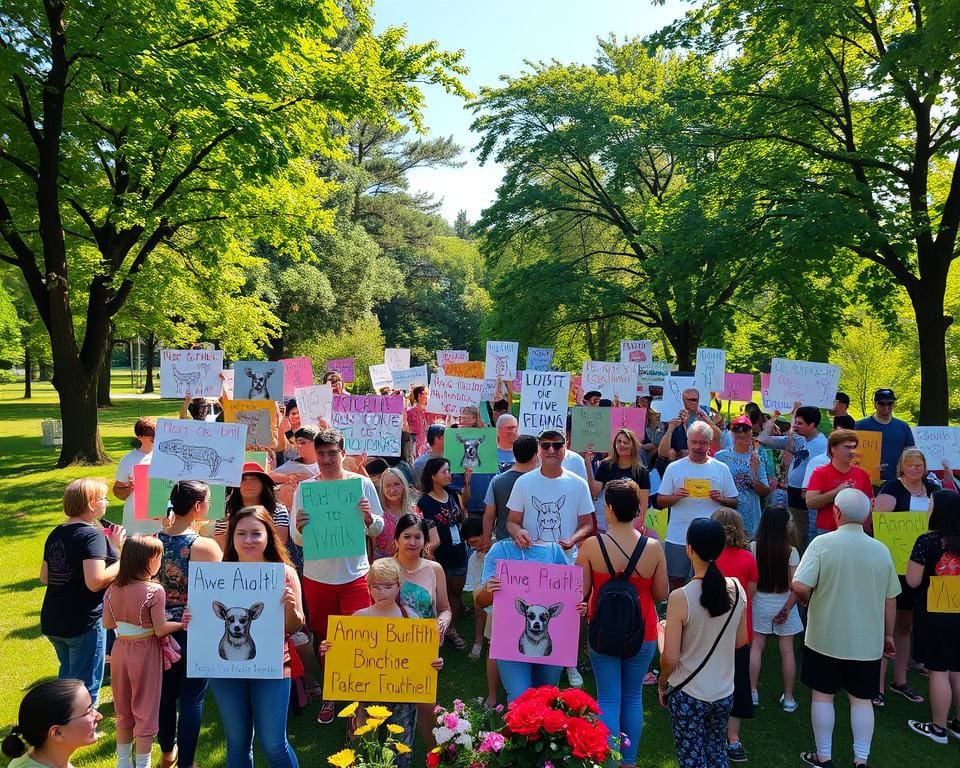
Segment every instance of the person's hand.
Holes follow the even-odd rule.
[[[854,485],[852,481],[847,480],[842,482],[838,484],[834,490],[835,495],[841,491],[853,487]]]
[[[946,472],[950,472],[951,470],[950,464],[948,459],[944,458],[942,462],[942,466],[943,468]]]
[[[500,580],[497,576],[491,576],[487,581],[483,587],[488,591],[494,593],[499,590],[501,585]]]
[[[124,527],[120,525],[116,525],[105,529],[105,534],[108,540],[114,547],[119,549],[122,545],[126,537],[126,531]]]
[[[330,642],[326,640],[322,640],[319,644],[318,649],[320,655],[323,656],[330,650],[331,646]]]
[[[464,469],[465,484],[469,484],[475,470],[471,467],[468,467]]]
[[[441,670],[444,665],[444,661],[442,657],[439,657],[431,662],[431,667],[437,670]]]
[[[479,549],[480,552],[488,552],[492,544],[492,536],[483,536]]]
[[[373,521],[370,504],[369,500],[365,497],[361,497],[356,508],[362,513],[365,526],[369,527]]]
[[[281,598],[281,605],[286,609],[295,610],[297,606],[294,591],[291,586],[285,586]]]
[[[185,631],[188,627],[188,626],[192,619],[192,615],[189,610],[186,606],[183,611],[181,621],[182,627]]]
[[[587,466],[591,466],[594,456],[594,453],[592,449],[592,443],[588,445],[587,450],[583,451],[581,454]]]
[[[776,409],[772,412],[771,419],[771,420],[775,422],[780,418],[782,414],[780,410]]]
[[[712,489],[709,492],[709,498],[716,503],[720,503],[723,497],[721,491]]]
[[[667,708],[666,693],[666,689],[658,685],[657,689],[658,691],[658,700],[662,708]]]
[[[302,532],[305,526],[309,521],[309,516],[306,512],[302,510],[298,510],[296,514],[296,518],[295,525],[298,531]]]
[[[562,539],[557,542],[561,548],[566,551],[571,549],[575,545],[573,541],[569,539]]]
[[[793,405],[792,413],[796,413],[799,408],[803,406],[801,401],[795,401]]]
[[[581,618],[585,617],[587,613],[587,605],[588,605],[586,601],[580,601],[576,606],[577,612]]]
[[[287,416],[283,414],[279,422],[278,429],[278,433],[284,435],[291,430],[291,425],[289,420]],[[282,410],[283,406],[278,405],[278,411],[282,414]]]
[[[749,461],[749,465],[752,471],[756,472],[759,468],[760,462],[759,457],[757,453],[753,452],[750,457]]]
[[[685,427],[687,424],[689,417],[687,410],[683,410],[680,415],[681,424]]]
[[[318,420],[318,426],[323,430],[330,429],[330,425],[328,421],[321,416]]]
[[[675,428],[681,425],[682,414],[678,414],[677,417],[669,420],[668,427]]]
[[[523,549],[529,548],[532,544],[532,540],[527,530],[522,528],[513,535],[513,539],[517,546]]]
[[[773,621],[774,624],[783,624],[787,620],[789,612],[785,609],[782,609],[774,616]]]
[[[884,635],[884,656],[891,660],[895,656],[896,648],[893,635]]]
[[[437,624],[441,645],[448,627],[448,622],[443,619],[437,619]]]
[[[675,496],[679,498],[686,498],[690,496],[690,493],[688,489],[684,487],[681,487],[676,489],[673,493],[667,495]]]

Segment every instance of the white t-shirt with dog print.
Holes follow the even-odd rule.
[[[578,528],[578,516],[592,515],[594,508],[588,485],[583,479],[569,470],[563,469],[561,476],[554,478],[545,477],[539,468],[526,473],[517,479],[507,503],[508,510],[523,512],[522,524],[534,542],[545,542],[556,543],[571,537]],[[576,560],[577,546],[565,551],[566,557],[571,564]]]

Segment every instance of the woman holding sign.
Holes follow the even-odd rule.
[[[429,388],[423,385],[418,385],[413,388],[410,396],[411,406],[407,408],[405,414],[409,430],[414,440],[414,458],[418,457],[427,450],[426,434],[428,425],[428,419],[426,411],[426,406],[429,399]]]
[[[611,453],[600,462],[594,473],[593,466],[594,453],[590,450],[583,452],[583,456],[591,495],[595,498],[599,497],[608,483],[614,480],[623,479],[631,480],[636,484],[640,505],[638,515],[643,520],[647,509],[650,490],[650,480],[648,472],[644,466],[639,443],[633,431],[622,427],[615,433]]]
[[[291,685],[289,645],[284,646],[284,677],[280,679],[213,679],[210,684],[220,709],[227,743],[227,768],[253,768],[253,739],[254,735],[271,768],[298,768],[298,759],[287,739],[287,716]],[[285,583],[283,601],[286,637],[300,630],[305,622],[299,581],[296,572],[278,535],[269,513],[262,505],[242,508],[230,518],[224,562],[284,563]]]

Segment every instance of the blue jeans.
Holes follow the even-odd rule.
[[[644,719],[642,696],[643,680],[649,668],[656,646],[656,641],[651,640],[643,643],[639,652],[632,658],[623,658],[597,653],[591,648],[588,653],[596,680],[598,705],[601,711],[601,720],[607,727],[613,739],[624,733],[629,741],[629,746],[621,746],[622,763],[635,766]]]
[[[562,666],[547,665],[513,661],[497,660],[501,681],[506,692],[508,703],[513,701],[531,687],[536,687],[547,685],[558,686],[562,670]]]
[[[187,634],[182,630],[172,634],[181,647],[182,659],[163,672],[159,714],[159,727],[157,739],[163,753],[170,753],[177,746],[179,763],[187,768],[193,765],[198,743],[202,719],[204,699],[208,683],[207,678],[190,678],[186,676],[187,662]]]
[[[94,706],[96,706],[104,675],[105,650],[106,634],[102,624],[102,620],[98,619],[94,626],[79,636],[67,638],[55,636],[47,636],[55,650],[59,664],[58,678],[63,679],[78,679],[82,681],[90,694]]]
[[[227,742],[227,768],[253,768],[253,737],[255,731],[258,743],[271,768],[299,768],[297,757],[287,739],[287,717],[291,686],[291,679],[211,679],[210,685],[218,704]]]

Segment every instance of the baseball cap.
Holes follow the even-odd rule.
[[[541,440],[545,438],[565,439],[565,435],[559,431],[555,429],[548,429],[541,432],[537,440]]]
[[[889,400],[896,401],[897,399],[893,390],[888,388],[880,388],[875,391],[874,396],[874,402],[885,400]]]
[[[850,397],[846,393],[838,391],[835,396],[835,400],[847,406],[851,405],[850,404]]]
[[[738,425],[744,425],[750,427],[752,430],[753,424],[749,417],[745,415],[740,415],[735,418],[731,423],[731,428]]]

